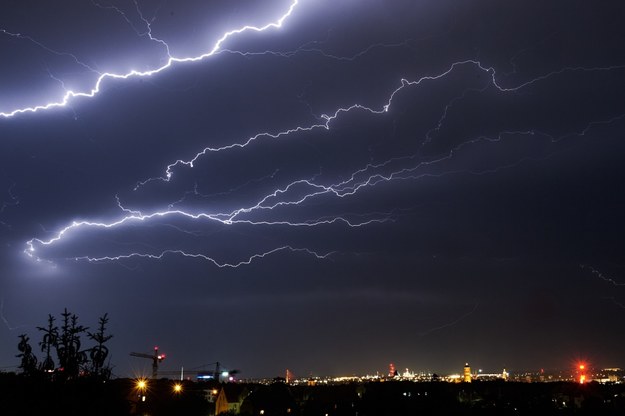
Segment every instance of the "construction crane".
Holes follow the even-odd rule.
[[[157,345],[156,347],[155,345],[153,354],[149,354],[133,352],[130,353],[131,356],[152,359],[153,363],[152,364],[152,379],[156,379],[158,370],[158,364],[165,359],[165,354],[159,354]]]
[[[219,382],[226,381],[231,381],[233,376],[240,373],[240,370],[235,369],[231,370],[224,369],[220,362],[212,362],[188,369],[186,368],[181,368],[180,371],[162,371],[158,372],[159,377],[178,376],[182,381],[185,376],[193,375],[199,380],[213,380]],[[155,347],[155,351],[153,355],[140,353],[131,353],[132,356],[136,356],[144,358],[149,358],[153,360],[153,373],[152,377],[156,379],[157,369],[157,364],[165,358],[165,354],[158,356],[157,347]]]
[[[166,371],[160,373],[161,375],[180,375],[181,379],[183,378],[183,374],[188,375],[194,375],[199,380],[213,380],[219,382],[225,379],[225,381],[230,381],[229,378],[239,373],[239,370],[228,370],[223,368],[220,362],[212,362],[200,366],[182,370],[178,372]]]
[[[208,363],[191,369],[191,372],[196,374],[199,377],[205,379],[211,379],[219,381],[221,374],[221,369],[220,362],[215,362],[211,363]],[[214,371],[207,370],[207,366],[215,365]]]

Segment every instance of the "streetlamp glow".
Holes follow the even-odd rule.
[[[136,383],[136,387],[139,391],[144,392],[147,388],[147,380],[143,379],[139,379]]]
[[[136,379],[135,388],[139,393],[139,397],[142,402],[146,402],[146,397],[145,393],[148,387],[148,383],[146,379],[142,378],[137,380]]]

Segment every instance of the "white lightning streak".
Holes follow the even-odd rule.
[[[262,177],[261,178],[253,179],[235,187],[228,189],[230,190],[208,194],[203,194],[198,191],[198,186],[197,181],[194,185],[193,191],[188,191],[178,200],[169,204],[168,207],[170,209],[186,200],[187,196],[192,195],[202,198],[209,198],[226,195],[233,193],[246,187],[252,184],[259,183],[265,180],[269,179],[273,179],[279,171],[279,169],[275,169],[273,173]],[[119,198],[118,203],[119,205]]]
[[[619,282],[610,277],[606,276],[598,270],[590,266],[583,265],[579,265],[582,269],[587,268],[591,271],[591,273],[598,277],[602,280],[611,284],[614,286],[625,286],[625,282]]]
[[[244,217],[256,211],[267,211],[282,207],[301,205],[311,199],[325,195],[341,198],[354,195],[364,188],[395,180],[415,179],[461,173],[478,175],[492,173],[507,167],[515,166],[527,158],[506,166],[478,171],[447,171],[442,173],[418,172],[421,168],[430,167],[451,159],[462,147],[485,141],[500,141],[503,134],[534,135],[535,131],[501,132],[497,138],[481,137],[463,142],[439,158],[388,171],[391,163],[414,160],[416,155],[394,158],[378,164],[369,164],[353,172],[348,179],[332,184],[321,184],[312,179],[298,179],[265,195],[254,204],[225,212],[191,212],[181,209],[171,209],[174,204],[170,204],[169,210],[153,212],[145,214],[140,211],[126,209],[117,198],[118,207],[127,215],[109,222],[75,221],[63,228],[48,240],[34,238],[28,241],[25,253],[34,258],[35,246],[49,246],[63,239],[70,231],[85,227],[109,229],[132,223],[167,217],[180,217],[189,219],[214,221],[226,225],[238,224],[307,227],[339,223],[352,227],[391,221],[390,218],[369,219],[356,222],[342,216],[324,217],[314,220],[296,222],[285,220],[253,220]],[[489,75],[490,84],[502,92],[514,92],[548,78],[569,71],[603,71],[624,69],[625,65],[600,68],[567,67],[541,76],[513,87],[504,88],[498,83],[495,70],[476,60],[469,59],[452,63],[446,70],[435,75],[427,75],[412,81],[405,79],[388,96],[386,103],[377,108],[373,108],[359,104],[337,109],[333,114],[320,116],[323,122],[306,126],[299,126],[276,133],[263,132],[250,137],[243,141],[216,148],[207,147],[188,160],[178,160],[166,166],[165,177],[152,178],[136,184],[135,190],[150,181],[156,180],[169,181],[178,165],[193,167],[195,162],[204,155],[247,146],[260,138],[277,139],[301,132],[308,132],[319,129],[329,130],[332,122],[347,113],[357,110],[379,115],[389,111],[397,94],[405,88],[444,78],[461,66],[472,66]],[[174,62],[193,61],[203,59],[216,53],[229,36],[249,30],[260,31],[273,27],[280,27],[282,23],[292,12],[298,2],[294,1],[287,12],[277,21],[262,27],[247,26],[225,33],[215,44],[211,51],[199,57],[187,58],[170,58],[166,66],[147,72],[122,75],[103,74],[98,83],[106,77],[125,78],[134,75],[143,76],[162,71]],[[591,122],[579,135],[583,135],[595,125],[611,123],[624,117],[622,115],[606,121]],[[431,129],[428,134],[440,127],[450,106],[465,96],[466,92],[455,98],[446,106],[437,128]],[[162,255],[134,254],[130,256],[144,256],[159,259]],[[150,31],[149,22],[138,12]],[[163,253],[184,253],[173,250]]]
[[[159,73],[178,63],[196,62],[201,61],[214,55],[221,49],[226,40],[235,35],[250,31],[257,32],[261,32],[270,29],[277,29],[282,27],[284,21],[291,15],[298,4],[300,0],[293,0],[286,12],[275,21],[262,26],[257,26],[247,25],[226,32],[216,41],[208,52],[195,56],[178,58],[170,56],[165,64],[152,70],[142,71],[133,70],[129,72],[121,74],[107,72],[100,74],[91,90],[85,91],[78,91],[68,90],[60,100],[30,107],[21,108],[6,112],[0,112],[0,116],[7,118],[20,114],[29,113],[61,107],[65,107],[72,99],[81,97],[92,98],[96,96],[101,90],[102,84],[106,79],[127,79],[135,77],[148,77]],[[165,44],[162,40],[152,37],[150,23],[143,16],[137,7],[140,17],[147,25],[150,39]]]
[[[146,36],[152,41],[162,44],[167,52],[167,56],[171,58],[172,57],[170,53],[169,46],[166,42],[160,39],[156,38],[152,35],[152,30],[151,25],[153,20],[147,20],[144,16],[138,4],[137,0],[133,0],[134,5],[137,13],[140,19],[142,20],[146,27],[146,31],[144,32],[139,31],[131,20],[124,11],[113,5],[103,5],[92,0],[92,4],[99,8],[112,10],[121,15],[123,19],[124,19],[137,35],[141,37]]]
[[[382,114],[388,112],[396,95],[405,88],[418,86],[427,81],[432,81],[441,79],[452,73],[458,66],[473,65],[481,71],[490,75],[492,86],[503,92],[515,92],[541,81],[566,72],[576,72],[581,71],[585,72],[617,70],[625,69],[625,65],[605,67],[567,67],[541,76],[513,87],[504,88],[498,84],[495,68],[485,66],[477,60],[470,59],[453,63],[444,71],[436,75],[428,75],[412,81],[404,78],[400,81],[401,85],[391,92],[385,104],[376,109],[360,104],[354,104],[348,107],[338,108],[332,115],[324,114],[320,116],[325,122],[303,126],[298,126],[275,133],[265,132],[258,133],[240,142],[218,147],[206,147],[189,159],[179,159],[166,166],[164,176],[150,178],[136,183],[134,191],[149,183],[155,181],[170,182],[175,167],[182,165],[193,168],[198,159],[209,154],[235,149],[241,149],[262,138],[277,139],[301,132],[309,132],[321,129],[330,130],[330,123],[337,119],[343,114],[358,110],[362,110],[374,114]],[[469,90],[449,103],[439,123],[439,127],[446,115],[447,109],[456,101],[463,98]],[[623,116],[619,116],[610,121],[614,121]]]
[[[84,260],[91,262],[116,261],[134,258],[146,258],[159,260],[168,255],[179,255],[186,257],[195,258],[205,260],[213,264],[219,268],[237,268],[246,265],[250,265],[254,260],[261,259],[267,256],[283,251],[296,252],[300,252],[308,254],[318,259],[325,259],[336,252],[332,251],[325,254],[321,254],[306,248],[296,248],[289,246],[283,246],[259,254],[255,254],[244,260],[234,263],[219,262],[213,258],[203,254],[193,253],[188,253],[182,250],[165,250],[158,254],[132,253],[127,255],[96,257],[88,257],[86,256],[73,258],[77,261]]]
[[[0,29],[0,33],[2,33],[15,38],[28,40],[43,49],[49,52],[58,56],[65,56],[71,58],[75,63],[92,72],[100,74],[100,72],[78,59],[75,55],[67,52],[58,51],[47,46],[28,35],[17,33],[10,32],[4,29]]]
[[[43,240],[38,238],[33,238],[26,243],[27,247],[25,253],[34,258],[35,244],[49,246],[63,239],[70,231],[85,227],[110,229],[134,222],[145,222],[152,219],[177,216],[195,220],[203,219],[215,221],[227,225],[239,224],[260,225],[285,225],[299,227],[305,226],[310,227],[325,224],[344,223],[352,227],[357,227],[377,222],[385,222],[382,220],[370,220],[354,223],[343,217],[334,217],[331,219],[323,219],[313,222],[266,221],[236,220],[232,219],[234,215],[238,215],[243,209],[234,211],[237,214],[222,214],[192,213],[180,210],[175,210],[156,212],[149,214],[143,214],[137,213],[123,217],[117,221],[107,222],[75,221],[62,229],[53,237],[47,240]],[[248,212],[252,209],[245,209]]]
[[[475,303],[472,309],[459,317],[453,321],[431,329],[424,331],[418,333],[419,336],[424,336],[436,331],[444,329],[453,326],[457,324],[461,321],[465,319],[476,312],[479,306],[479,303]]]
[[[224,53],[243,56],[243,57],[266,56],[266,55],[284,58],[291,58],[297,55],[306,53],[322,55],[325,58],[341,61],[347,61],[352,62],[365,55],[374,49],[379,48],[390,48],[405,47],[409,46],[409,40],[405,40],[397,43],[377,43],[370,45],[364,49],[350,56],[343,56],[326,53],[325,51],[319,48],[310,48],[306,46],[313,43],[319,43],[316,41],[312,41],[293,50],[281,52],[268,50],[259,52],[249,52],[227,49],[223,49],[219,52],[220,54]]]
[[[9,188],[8,190],[8,194],[10,198],[10,201],[3,201],[0,205],[0,214],[3,214],[6,209],[10,207],[13,207],[19,205],[20,201],[18,197],[14,195],[13,190],[16,185],[14,182]],[[7,223],[1,220],[0,221],[0,225],[4,226],[8,228],[11,228],[10,224]]]
[[[4,311],[4,298],[0,298],[0,318],[3,322],[9,331],[13,331],[17,329],[24,328],[28,327],[28,325],[24,325],[12,326],[9,322],[5,316]]]
[[[34,254],[36,245],[49,246],[63,239],[70,231],[85,227],[109,229],[136,222],[146,222],[153,219],[169,217],[180,217],[189,219],[214,221],[226,225],[242,224],[255,225],[302,227],[311,227],[341,223],[351,227],[360,227],[375,223],[391,222],[391,218],[371,219],[355,222],[341,216],[306,221],[294,222],[285,220],[279,221],[267,221],[244,219],[238,217],[258,211],[267,211],[280,207],[301,205],[308,200],[323,195],[332,195],[339,198],[355,195],[362,189],[393,180],[414,180],[427,177],[437,177],[462,173],[476,175],[488,174],[517,165],[530,158],[525,158],[508,165],[479,171],[447,171],[437,174],[428,172],[418,173],[418,168],[430,166],[449,160],[463,147],[482,142],[496,142],[501,140],[503,135],[535,135],[534,131],[501,132],[496,138],[481,137],[463,142],[450,150],[445,156],[432,160],[420,162],[413,166],[397,169],[385,174],[369,171],[385,167],[391,163],[402,160],[412,160],[415,156],[407,156],[391,159],[379,164],[368,164],[363,168],[356,170],[348,179],[329,185],[316,184],[312,179],[296,180],[283,187],[279,188],[263,197],[255,204],[230,211],[209,213],[205,212],[193,213],[181,209],[161,211],[145,214],[140,211],[127,209],[117,200],[118,208],[129,214],[115,221],[107,222],[75,221],[63,228],[47,241],[35,237],[27,242],[26,255],[39,259]],[[290,191],[298,187],[309,190],[302,196],[286,200]],[[557,141],[552,136],[544,135],[553,141]],[[363,179],[356,179],[360,175],[364,175]],[[603,124],[598,121],[590,124]]]
[[[7,192],[9,196],[11,201],[10,202],[4,201],[0,205],[0,214],[3,213],[6,208],[19,205],[19,201],[20,202],[18,197],[14,195],[13,191],[16,185],[14,182],[9,188]]]

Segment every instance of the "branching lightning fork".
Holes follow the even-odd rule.
[[[250,31],[258,32],[282,27],[284,21],[291,15],[298,4],[300,0],[293,0],[287,11],[283,14],[275,21],[262,26],[256,26],[246,25],[236,29],[231,30],[223,34],[213,45],[211,49],[200,55],[188,57],[172,57],[171,55],[165,64],[157,68],[145,71],[141,71],[133,70],[129,72],[120,74],[107,72],[100,74],[96,81],[94,86],[88,91],[79,91],[67,90],[65,94],[60,100],[4,112],[0,112],[0,116],[6,118],[25,113],[33,113],[39,111],[66,106],[72,99],[82,97],[92,98],[100,92],[103,82],[108,79],[126,79],[136,77],[148,77],[161,72],[171,67],[175,64],[201,61],[214,55],[219,51],[226,40],[235,35]],[[152,36],[150,22],[144,18],[136,4],[138,12],[142,21],[147,25],[147,34],[150,39],[165,45],[169,54],[169,48],[165,42]],[[19,36],[19,34],[15,34],[4,31],[2,32],[14,36]],[[116,9],[119,12],[129,21],[122,12]],[[53,52],[50,48],[45,48]],[[78,64],[81,61],[76,60]],[[31,41],[35,42],[32,38]]]
[[[127,255],[96,257],[76,257],[75,260],[86,260],[90,262],[119,261],[134,258],[142,258],[155,259],[159,260],[168,255],[179,255],[184,257],[204,260],[209,262],[219,268],[237,268],[241,266],[249,265],[254,261],[276,253],[284,251],[305,253],[319,259],[325,259],[336,252],[329,252],[325,254],[320,254],[314,251],[304,248],[296,248],[289,246],[283,246],[259,254],[255,254],[246,259],[235,263],[219,262],[213,258],[203,254],[193,253],[188,253],[182,250],[165,250],[157,254],[132,253]]]
[[[499,141],[502,134],[533,135],[535,131],[517,131],[513,132],[501,132],[496,138],[480,137],[468,140],[454,147],[445,155],[426,161],[418,161],[414,155],[395,158],[379,163],[370,163],[352,172],[347,179],[330,184],[319,183],[314,179],[297,179],[270,192],[256,202],[224,212],[191,212],[185,209],[172,209],[183,200],[169,204],[168,210],[145,213],[141,211],[125,208],[117,197],[117,203],[124,215],[108,222],[75,221],[60,230],[47,240],[36,238],[27,241],[26,255],[41,260],[34,254],[37,247],[50,246],[65,238],[72,231],[84,228],[111,229],[131,224],[169,217],[196,220],[212,221],[225,225],[235,224],[307,227],[341,223],[349,227],[359,227],[370,224],[391,221],[391,216],[362,217],[358,222],[346,216],[328,216],[306,221],[291,221],[287,219],[267,220],[251,218],[251,214],[284,208],[299,206],[312,199],[325,195],[340,198],[350,197],[364,189],[385,182],[461,173],[472,174],[486,174],[518,164],[518,162],[493,169],[445,171],[441,173],[425,171],[425,169],[452,159],[457,152],[467,146],[487,141]],[[189,159],[179,159],[166,166],[164,176],[150,178],[135,184],[135,192],[152,181],[170,182],[176,168],[180,166],[193,167],[199,159],[210,154],[245,148],[253,142],[263,139],[280,139],[300,133],[330,129],[333,122],[343,115],[355,111],[362,111],[374,115],[380,115],[389,112],[395,98],[402,90],[429,82],[443,79],[461,66],[470,66],[488,75],[489,85],[481,89],[470,89],[452,100],[446,107],[436,126],[427,132],[426,141],[430,139],[430,134],[440,129],[450,107],[456,102],[464,98],[469,91],[481,91],[493,87],[501,93],[512,93],[567,72],[586,72],[624,70],[625,65],[602,67],[567,67],[545,74],[511,87],[502,86],[493,67],[472,58],[453,63],[440,73],[421,77],[415,80],[401,79],[398,87],[391,91],[384,103],[376,108],[358,104],[336,109],[333,113],[325,114],[314,124],[297,126],[274,133],[262,132],[235,143],[219,147],[206,147]],[[152,34],[151,21],[143,15],[137,2],[133,0],[137,14],[145,27],[144,32],[138,30],[123,10],[113,6],[104,6],[94,2],[96,6],[117,11],[137,33],[165,46],[168,58],[164,65],[147,71],[131,71],[125,74],[101,73],[90,91],[67,91],[60,101],[0,113],[4,117],[12,117],[18,114],[66,106],[75,97],[93,97],[99,93],[103,82],[108,79],[127,79],[133,77],[148,77],[163,71],[178,63],[201,61],[218,53],[230,53],[251,54],[223,49],[223,45],[230,37],[248,31],[260,32],[274,28],[280,28],[298,4],[298,0],[293,0],[287,10],[276,20],[263,26],[244,26],[224,33],[207,52],[197,56],[179,58],[171,55],[167,43]],[[157,254],[133,253],[116,256],[90,257],[75,257],[75,259],[96,262],[137,258],[160,259],[167,255],[179,255],[204,259],[219,267],[237,267],[280,251],[304,251],[318,258],[325,258],[330,254],[320,255],[308,249],[283,246],[264,253],[252,255],[249,259],[238,263],[221,263],[205,254],[189,253],[182,250],[164,250]],[[579,135],[583,135],[595,125],[611,123],[624,117],[620,115],[607,120],[590,123]],[[300,48],[292,53],[314,52],[335,59],[339,57],[327,55],[315,49]],[[54,53],[60,54],[29,38],[18,34],[2,31],[7,35],[25,38]],[[375,46],[388,46],[379,43],[346,60],[353,60]],[[261,53],[290,57],[289,53],[278,53],[267,51]]]
[[[405,79],[401,79],[401,85],[391,92],[386,103],[377,109],[371,108],[360,104],[356,104],[335,110],[333,114],[323,114],[321,117],[325,122],[303,126],[298,126],[275,133],[267,132],[258,133],[240,142],[218,147],[206,147],[189,159],[185,160],[179,159],[167,165],[164,176],[151,178],[138,182],[133,189],[137,190],[148,183],[155,181],[170,181],[177,166],[187,166],[193,168],[195,163],[201,158],[210,154],[235,149],[241,149],[262,138],[273,139],[278,139],[298,133],[309,132],[322,129],[329,130],[331,123],[343,114],[356,110],[362,110],[374,114],[382,114],[388,112],[396,95],[406,88],[418,86],[424,82],[438,80],[447,76],[460,66],[471,65],[490,75],[492,85],[501,92],[515,92],[551,77],[567,72],[585,72],[619,70],[625,69],[625,65],[587,68],[583,67],[567,67],[538,77],[515,86],[504,88],[497,81],[495,68],[483,65],[479,60],[465,60],[452,63],[445,71],[437,75],[428,75],[412,81]],[[440,128],[449,107],[456,101],[463,98],[467,91],[463,95],[454,99],[446,106],[445,111],[437,127],[433,128],[428,133]],[[623,117],[622,115],[614,118],[610,122]],[[483,89],[475,91],[483,91]]]

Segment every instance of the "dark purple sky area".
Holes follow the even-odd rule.
[[[128,355],[133,351],[149,353],[156,344],[167,356],[161,371],[192,369],[217,361],[245,377],[280,376],[288,368],[297,376],[386,372],[391,361],[401,370],[455,373],[467,362],[486,371],[566,368],[581,357],[597,368],[625,365],[625,46],[624,1],[367,0],[185,1],[104,0],[54,2],[6,0],[0,10],[0,370],[16,370],[18,335],[27,333],[36,347],[49,313],[58,317],[65,307],[94,330],[99,317],[108,312],[113,375],[124,377],[150,371],[150,361]]]

